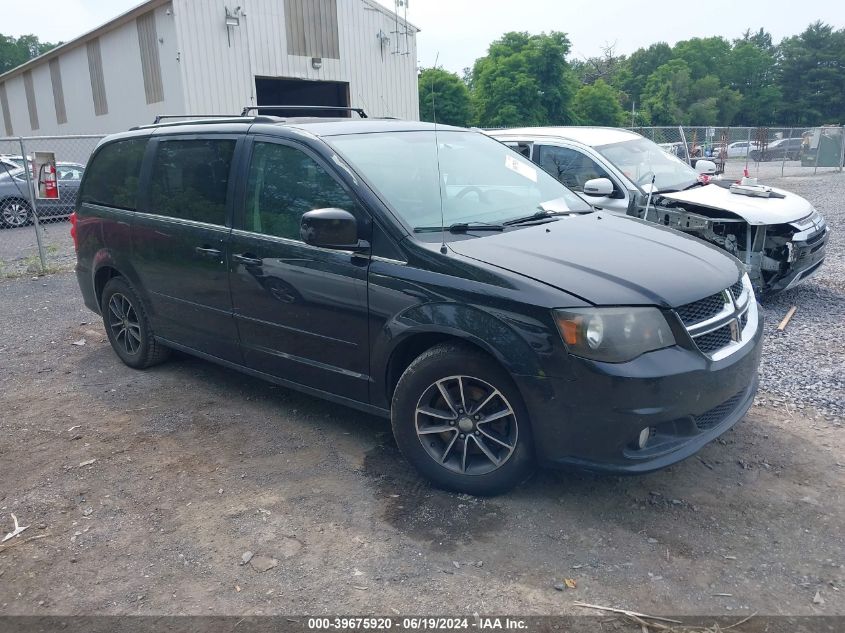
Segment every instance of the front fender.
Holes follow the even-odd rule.
[[[546,376],[541,359],[552,353],[552,342],[547,325],[530,317],[456,302],[443,301],[414,305],[390,318],[375,335],[371,347],[371,367],[384,368],[383,372],[374,372],[375,387],[374,394],[387,394],[388,370],[392,356],[413,338],[428,335],[436,335],[463,340],[480,348],[492,356],[513,376]]]

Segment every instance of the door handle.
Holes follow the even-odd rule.
[[[203,246],[205,247],[196,247],[194,251],[199,254],[207,257],[216,259],[221,257],[222,253],[219,249]]]
[[[235,261],[246,265],[259,266],[263,264],[263,260],[254,256],[250,253],[246,253],[244,254],[240,254],[232,255],[232,259]]]

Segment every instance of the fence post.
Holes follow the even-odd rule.
[[[751,142],[751,129],[749,126],[747,129],[747,139],[745,159],[745,163],[743,175],[744,176],[748,173],[748,162],[750,150]]]
[[[822,142],[822,134],[823,128],[817,128],[819,131],[819,139],[816,152],[815,158],[815,162],[813,175],[816,175],[818,166],[819,156],[821,150]]]
[[[784,177],[784,168],[789,146],[789,140],[787,140],[786,143],[787,147],[785,151],[784,152],[782,162],[781,177]],[[792,138],[792,128],[789,129],[789,134],[787,138],[790,139]]]
[[[682,126],[678,126],[679,134],[684,147],[686,157],[686,161],[691,167],[691,159],[684,131]]]
[[[23,137],[19,137],[22,159],[24,163],[24,170],[30,199],[32,219],[36,235],[42,274],[47,272],[47,267],[46,256],[43,241],[43,231],[38,218],[36,203],[35,191],[32,180],[31,167],[32,163],[29,161],[24,142]]]
[[[840,151],[839,172],[841,173],[845,164],[845,126],[840,127]]]

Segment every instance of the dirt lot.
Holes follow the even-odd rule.
[[[64,272],[37,279],[23,273],[24,259],[11,263],[19,277],[0,281],[0,506],[0,538],[12,529],[12,512],[28,529],[0,550],[0,614],[429,614],[581,614],[577,600],[662,614],[845,614],[845,551],[843,547],[845,458],[842,422],[845,349],[838,337],[844,313],[842,176],[800,178],[777,183],[810,198],[834,228],[828,260],[818,277],[766,305],[767,330],[762,371],[763,389],[747,420],[696,456],[666,471],[635,479],[543,472],[507,496],[483,500],[436,491],[420,480],[398,454],[386,421],[253,380],[202,361],[181,357],[145,373],[126,368],[110,350],[98,318],[83,307],[73,274]],[[800,308],[785,334],[773,328],[791,303]],[[2,238],[30,240],[32,230],[2,231]],[[553,586],[569,577],[578,587],[558,592]],[[69,247],[62,241],[56,255],[70,262]],[[60,241],[68,224],[58,224],[51,234]],[[242,564],[245,551],[255,553],[249,564]]]
[[[578,600],[650,611],[695,614],[845,614],[845,561],[840,534],[845,521],[845,464],[842,428],[807,409],[756,407],[744,422],[698,456],[659,474],[625,479],[543,472],[510,495],[486,500],[439,492],[422,483],[398,455],[385,421],[262,383],[199,360],[181,358],[144,373],[122,366],[105,341],[101,324],[82,305],[71,273],[0,281],[6,336],[0,350],[0,508],[4,533],[12,528],[10,512],[30,527],[21,537],[43,537],[0,551],[0,611],[7,614],[154,614],[487,613],[553,614],[582,612],[571,604]],[[573,577],[578,588],[555,591],[554,582]],[[241,565],[246,551],[256,553],[251,564]]]

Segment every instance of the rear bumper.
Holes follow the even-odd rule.
[[[543,465],[622,474],[640,474],[660,469],[689,457],[740,421],[751,406],[758,387],[757,373],[762,345],[762,318],[752,340],[735,353],[719,361],[711,361],[697,351],[674,347],[647,354],[628,363],[612,364],[575,359],[573,380],[521,377],[518,381],[530,413],[538,460]],[[651,436],[644,450],[635,448],[636,439],[644,428],[652,428]]]
[[[92,272],[78,263],[75,270],[78,282],[85,306],[94,312],[100,315],[100,309],[99,302],[95,294],[95,287]]]

